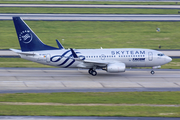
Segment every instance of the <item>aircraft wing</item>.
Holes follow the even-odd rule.
[[[110,63],[111,62],[105,61],[97,61],[87,60],[83,60],[84,63],[90,63],[97,64],[106,65]]]
[[[72,48],[70,48],[71,51],[73,56],[76,61],[81,61],[88,64],[88,63],[91,64],[98,66],[105,66],[111,63],[120,63],[117,61],[101,61],[95,60],[97,61],[91,60],[83,60],[79,58]]]

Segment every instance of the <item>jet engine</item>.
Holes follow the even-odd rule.
[[[121,72],[125,72],[126,67],[124,63],[111,63],[113,64],[108,64],[105,69],[102,69],[108,71],[106,72],[114,73]]]

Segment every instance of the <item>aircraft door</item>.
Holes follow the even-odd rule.
[[[148,52],[148,57],[149,61],[152,61],[153,59],[153,53],[152,52]]]
[[[46,62],[49,63],[50,63],[50,60],[51,56],[52,55],[48,54],[46,56]]]

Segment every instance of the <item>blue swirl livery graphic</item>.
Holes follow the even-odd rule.
[[[61,55],[56,55],[51,57],[50,60],[52,62],[57,62],[61,64],[57,65],[65,68],[66,68],[72,65],[75,61],[72,57],[73,56],[70,50],[69,50],[65,52]],[[85,60],[85,56],[81,55],[78,57],[83,60]],[[76,54],[80,54],[80,52],[76,52]]]

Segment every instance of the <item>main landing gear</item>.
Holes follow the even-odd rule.
[[[96,76],[97,74],[97,72],[91,68],[92,69],[89,69],[88,73],[89,71],[89,75],[90,73],[92,76]]]
[[[155,74],[154,70],[150,70],[152,71],[150,72],[152,75]]]

